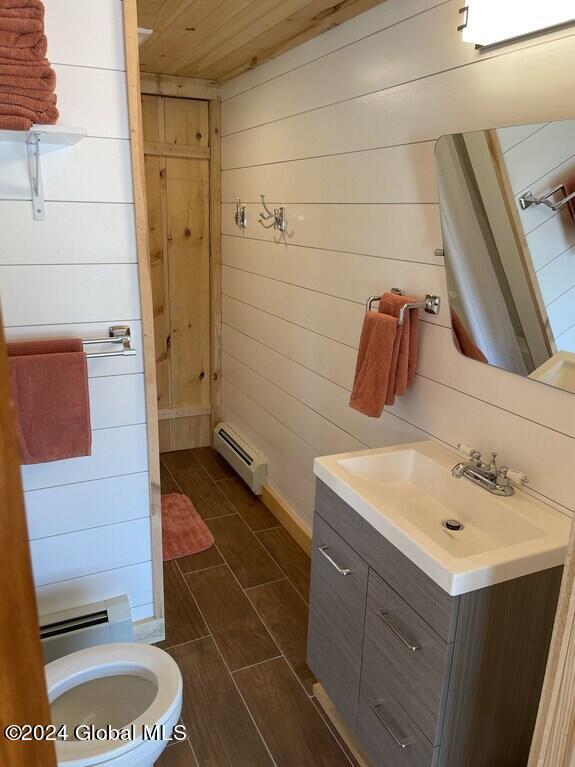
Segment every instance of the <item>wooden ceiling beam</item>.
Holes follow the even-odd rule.
[[[181,77],[143,72],[141,74],[141,94],[148,95],[187,98],[206,100],[216,100],[219,94],[219,90],[216,84],[209,80],[186,77]]]

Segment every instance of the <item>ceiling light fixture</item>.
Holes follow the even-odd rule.
[[[464,20],[458,28],[462,33],[463,41],[473,43],[481,47],[493,45],[523,37],[550,31],[554,28],[575,23],[575,0],[503,0],[467,0],[465,7],[460,10]]]

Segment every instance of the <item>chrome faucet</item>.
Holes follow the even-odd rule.
[[[453,477],[459,479],[463,477],[494,494],[501,496],[510,496],[514,494],[514,489],[512,482],[523,484],[529,480],[523,473],[510,469],[506,466],[497,466],[497,453],[492,452],[490,464],[483,462],[481,452],[465,444],[459,444],[458,449],[468,456],[469,460],[456,463],[451,472]]]

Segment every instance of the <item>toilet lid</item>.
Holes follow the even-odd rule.
[[[157,692],[150,706],[128,726],[135,732],[132,740],[80,740],[56,741],[58,764],[68,767],[88,767],[118,757],[143,743],[142,726],[163,725],[172,718],[175,712],[181,705],[183,687],[181,673],[173,658],[164,651],[152,646],[136,643],[114,643],[81,650],[49,663],[45,668],[48,695],[50,703],[74,687],[101,678],[119,675],[142,676],[154,682]]]

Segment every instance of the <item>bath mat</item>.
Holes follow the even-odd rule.
[[[201,552],[211,547],[215,542],[212,534],[201,518],[188,497],[182,494],[172,493],[161,496],[162,512],[163,559],[167,561]]]

